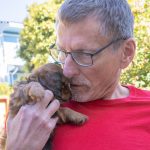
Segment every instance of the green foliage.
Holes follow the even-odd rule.
[[[50,1],[40,4],[33,3],[28,9],[29,14],[27,18],[24,21],[24,28],[21,33],[20,44],[20,49],[18,52],[18,56],[25,60],[26,64],[26,70],[30,71],[34,68],[36,68],[43,64],[48,62],[49,54],[49,47],[55,40],[54,29],[54,25],[56,12],[62,0],[48,0]]]
[[[6,83],[0,83],[0,96],[5,96],[3,95],[8,96],[12,93],[12,87]]]
[[[132,8],[134,13],[135,19],[135,39],[137,43],[137,47],[136,56],[131,66],[126,70],[122,76],[122,83],[125,84],[133,84],[137,86],[138,87],[150,87],[150,2],[149,0],[145,0],[145,2],[143,6],[135,7],[134,5]]]
[[[24,28],[21,33],[21,37],[20,41],[21,47],[19,51],[18,50],[18,55],[26,61],[26,67],[25,65],[26,70],[30,71],[34,68],[36,68],[41,65],[48,62],[49,54],[49,47],[55,40],[54,29],[55,15],[57,10],[59,6],[62,2],[64,0],[50,0],[47,2],[39,5],[35,3],[29,7],[28,12],[29,12],[29,16],[25,19],[24,24]],[[137,49],[136,56],[133,62],[128,69],[126,69],[121,77],[121,82],[124,84],[133,84],[137,86],[138,87],[150,87],[150,31],[150,0],[128,0],[131,4],[135,4],[136,5],[131,5],[134,13],[135,19],[135,39],[137,43]]]

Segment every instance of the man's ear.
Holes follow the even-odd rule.
[[[121,62],[120,67],[121,69],[125,69],[127,66],[128,68],[128,66],[132,61],[134,57],[136,48],[136,46],[135,42],[133,38],[130,38],[126,40],[125,41],[122,46],[121,49]]]

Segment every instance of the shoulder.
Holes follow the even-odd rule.
[[[129,88],[130,92],[130,96],[141,97],[150,98],[150,90],[144,89],[142,88],[138,88],[134,86],[129,85],[131,86],[126,86]]]

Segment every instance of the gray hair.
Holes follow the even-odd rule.
[[[129,6],[126,0],[65,0],[65,1],[60,8],[58,12],[58,24],[60,19],[63,23],[68,23],[72,24],[81,21],[86,18],[90,16],[93,18],[95,18],[98,22],[100,26],[100,30],[101,34],[102,34],[109,37],[118,38],[126,38],[133,37],[133,30],[134,20],[133,15]]]

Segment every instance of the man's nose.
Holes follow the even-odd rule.
[[[67,55],[67,58],[66,56],[65,62],[63,66],[63,73],[66,77],[71,78],[79,74],[78,64],[76,64],[76,63],[73,59],[71,55],[69,55],[71,54]]]

